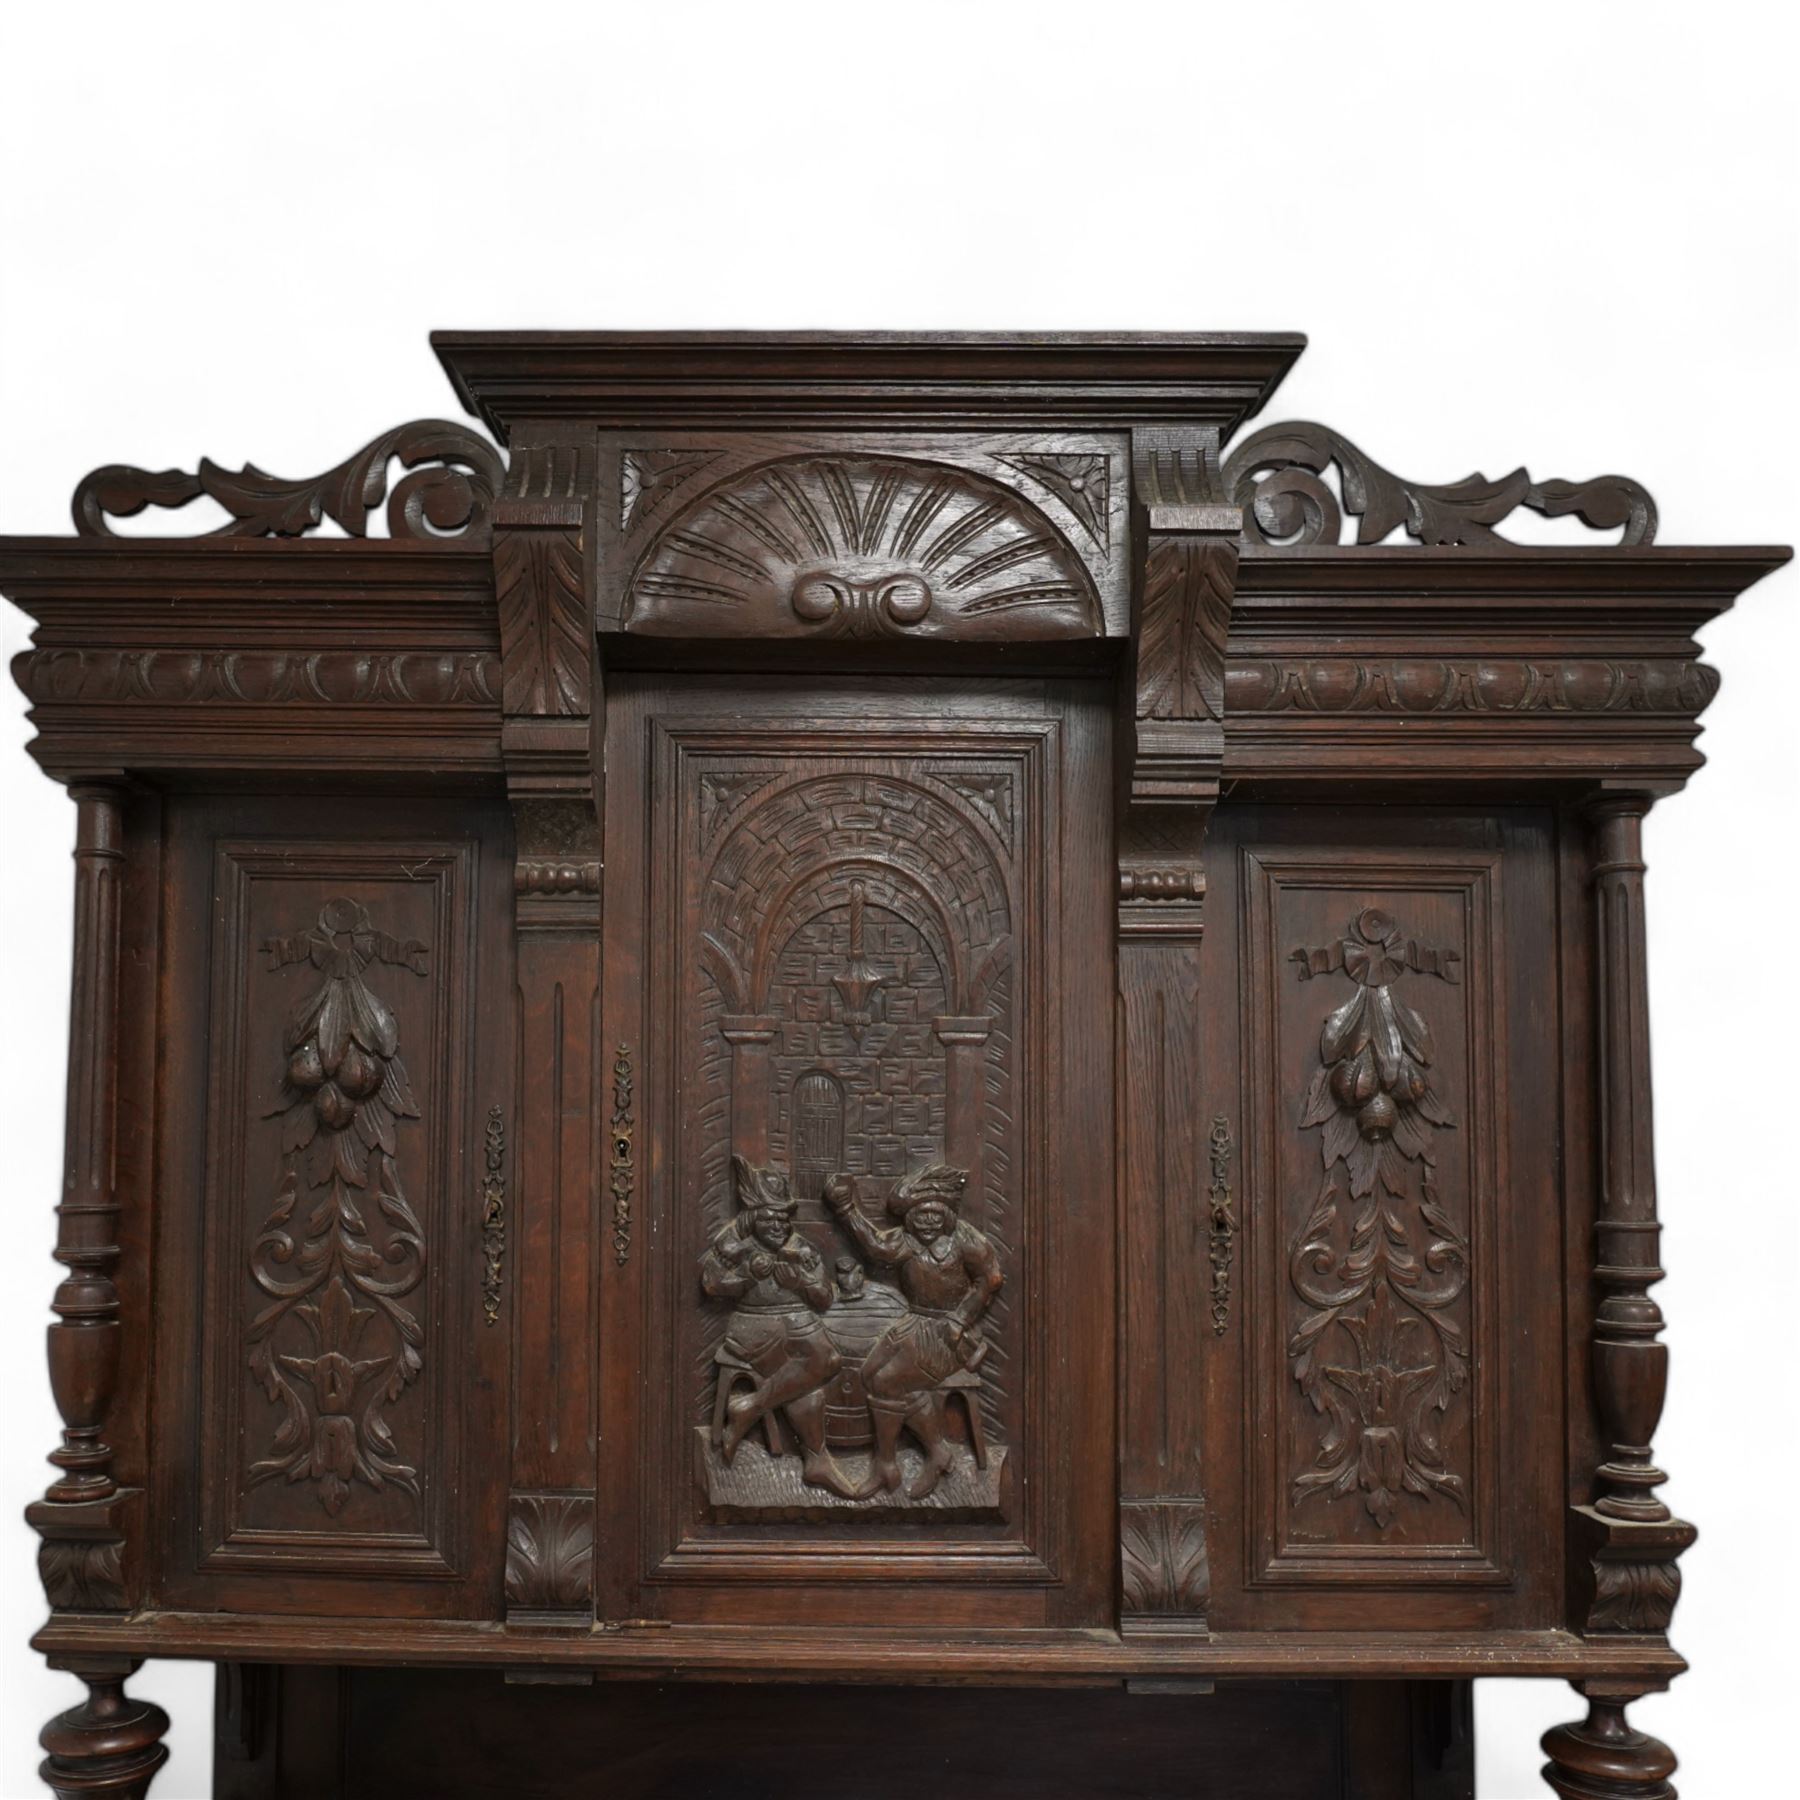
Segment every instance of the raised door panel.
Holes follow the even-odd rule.
[[[610,707],[606,1029],[628,1091],[628,1127],[614,1134],[613,1218],[628,1209],[630,1246],[607,1270],[602,1462],[603,1513],[637,1522],[638,1543],[621,1545],[604,1602],[636,1615],[946,1618],[940,1587],[960,1586],[1001,1621],[1104,1615],[1111,1430],[1110,1068],[1105,1030],[1103,707],[1032,683],[981,689],[761,683],[752,695],[701,682],[660,689],[647,681],[615,690]],[[901,1590],[861,1600],[808,1591],[873,1580]]]
[[[455,1587],[479,1588],[492,1561],[475,1519],[498,1442],[493,1401],[504,1359],[500,1270],[480,1232],[485,1180],[505,1181],[506,1029],[481,1000],[499,975],[502,842],[479,808],[181,802],[177,808],[171,1004],[176,1077],[165,1089],[172,1194],[192,1194],[189,1206],[168,1206],[159,1269],[167,1303],[162,1343],[195,1377],[165,1391],[192,1410],[160,1436],[175,1589],[255,1607],[338,1605],[448,1611]],[[392,1583],[427,1583],[416,1601],[399,1599]]]
[[[1296,808],[1222,812],[1213,846],[1213,916],[1201,979],[1208,1040],[1202,1116],[1240,1124],[1232,1169],[1242,1213],[1231,1330],[1215,1339],[1208,1441],[1214,1506],[1214,1624],[1406,1625],[1553,1622],[1561,1558],[1556,1497],[1559,1205],[1554,924],[1550,824],[1539,814],[1470,817],[1399,808],[1361,814]]]

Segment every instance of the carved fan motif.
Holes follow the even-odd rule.
[[[665,633],[1054,638],[1099,635],[1099,603],[1086,568],[1045,516],[1015,492],[967,471],[893,457],[797,457],[760,466],[705,494],[671,519],[647,551],[632,580],[628,630]]]

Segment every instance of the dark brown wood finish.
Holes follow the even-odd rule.
[[[1546,1737],[1547,1781],[1570,1800],[1669,1796],[1673,1757],[1626,1715],[1684,1667],[1666,1637],[1692,1530],[1661,1502],[1652,1446],[1665,1380],[1649,1102],[1641,819],[1699,768],[1698,719],[1717,687],[1694,635],[1788,552],[1655,547],[1656,507],[1630,479],[1405,481],[1321,424],[1241,430],[1301,350],[1296,336],[445,333],[434,340],[461,397],[507,447],[443,420],[398,427],[316,478],[101,467],[76,489],[74,538],[0,539],[0,584],[38,623],[14,674],[33,702],[34,754],[79,808],[68,1130],[49,1368],[65,1431],[34,1525],[50,1617],[34,1642],[89,1692],[44,1733],[55,1792],[142,1795],[167,1721],[122,1685],[145,1656],[218,1660],[218,1794],[562,1792],[577,1764],[627,1791],[775,1792],[797,1745],[833,1769],[880,1745],[869,1793],[954,1766],[989,1793],[1237,1791],[1443,1800],[1471,1793],[1467,1683],[1492,1672],[1573,1680],[1590,1714]],[[1500,535],[1518,507],[1617,534],[1593,548],[1522,549]],[[212,537],[132,537],[134,513],[214,507]]]

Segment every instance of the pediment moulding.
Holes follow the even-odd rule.
[[[433,339],[461,395],[511,452],[463,425],[427,419],[380,434],[323,474],[296,479],[202,461],[194,471],[99,467],[75,489],[75,537],[0,539],[0,583],[40,624],[15,673],[37,710],[40,760],[72,775],[106,768],[109,739],[130,767],[158,768],[157,718],[247,721],[263,708],[323,740],[347,707],[395,717],[364,754],[389,767],[499,768],[528,783],[539,737],[573,781],[593,698],[592,637],[763,643],[800,655],[927,668],[938,645],[993,658],[1060,643],[1078,668],[1084,641],[1127,638],[1150,657],[1142,736],[1160,741],[1159,798],[1214,791],[1220,775],[1320,774],[1307,739],[1317,716],[1349,716],[1397,773],[1465,757],[1486,767],[1529,739],[1562,746],[1538,771],[1584,779],[1614,761],[1665,787],[1697,767],[1695,720],[1717,686],[1692,637],[1785,551],[1656,548],[1654,501],[1628,476],[1539,481],[1527,472],[1428,484],[1395,477],[1336,429],[1310,422],[1247,427],[1304,346],[1293,334],[1102,335],[447,333]],[[1501,535],[1520,511],[1573,517],[1606,542],[1525,546]],[[255,766],[256,736],[226,723],[210,767]],[[193,505],[198,536],[152,536],[126,521]],[[1201,764],[1167,705],[1170,683],[1200,704]],[[492,743],[505,719],[515,755]],[[1154,666],[1171,643],[1182,668]]]

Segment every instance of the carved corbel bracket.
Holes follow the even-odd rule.
[[[513,1492],[509,1501],[504,1585],[508,1625],[574,1629],[590,1629],[593,1615],[596,1505],[593,1493]]]
[[[1156,428],[1133,433],[1134,499],[1142,549],[1127,690],[1124,700],[1127,753],[1123,756],[1119,835],[1119,935],[1198,938],[1204,889],[1199,850],[1216,799],[1224,755],[1225,655],[1236,582],[1241,514],[1222,494],[1216,430]]]
[[[502,658],[502,753],[517,826],[515,889],[521,929],[597,924],[600,861],[591,740],[596,687],[595,654],[589,593],[586,530],[592,459],[576,445],[523,446],[515,453],[504,492],[494,506],[494,575]]]

